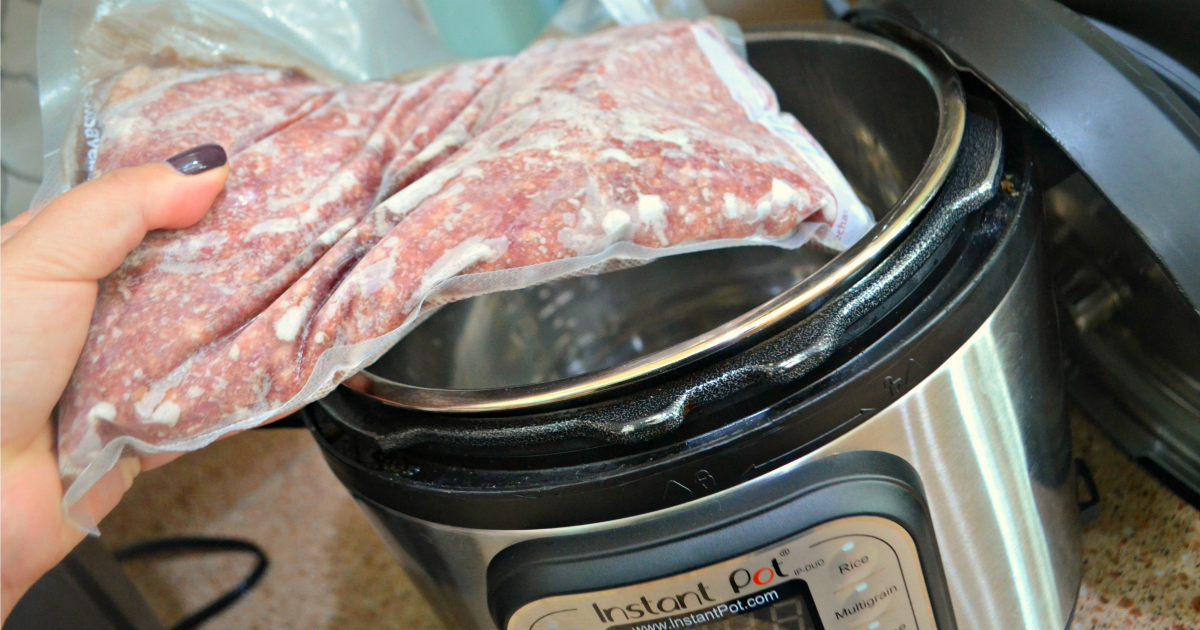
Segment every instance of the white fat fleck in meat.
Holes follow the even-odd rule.
[[[310,298],[304,298],[300,304],[290,307],[276,322],[274,328],[275,334],[278,339],[285,342],[291,342],[295,341],[305,322],[315,302]]]
[[[836,223],[838,216],[838,207],[835,199],[825,196],[821,199],[820,206],[822,215],[827,223],[834,224]]]
[[[91,407],[87,413],[87,421],[93,426],[100,421],[112,422],[116,419],[117,411],[114,405],[108,402],[100,402]]]
[[[181,413],[181,408],[176,403],[169,401],[164,401],[157,406],[154,411],[148,418],[144,418],[143,422],[149,424],[163,424],[173,427],[177,423]]]
[[[314,342],[317,344],[325,344],[328,340],[328,336],[323,332],[317,332],[314,336]]]
[[[726,217],[730,219],[736,219],[743,213],[747,205],[743,200],[733,193],[725,193],[723,197],[723,210]]]
[[[206,392],[200,387],[191,386],[187,391],[188,397],[193,398],[197,398],[201,396]]]
[[[293,232],[299,229],[301,224],[300,220],[294,217],[269,219],[260,222],[251,227],[247,232],[247,236],[256,236],[262,234],[267,234],[286,233]]]
[[[346,218],[333,225],[318,237],[317,242],[324,246],[328,246],[337,242],[343,235],[347,235],[349,230],[355,225],[356,221],[354,218]]]
[[[777,178],[773,178],[771,190],[760,198],[756,204],[756,215],[752,222],[760,221],[776,210],[782,209],[794,206],[805,207],[809,201],[809,196],[806,191],[796,189],[788,183]]]
[[[441,188],[459,172],[455,169],[448,167],[435,169],[402,189],[383,202],[381,206],[391,214],[403,216]]]
[[[155,270],[165,273],[183,275],[201,275],[210,270],[210,266],[203,263],[164,261],[155,266]]]
[[[798,191],[788,183],[777,178],[773,178],[771,194],[774,202],[778,204],[784,204],[796,202],[798,195]]]
[[[603,218],[601,224],[608,238],[608,243],[615,242],[624,236],[626,230],[631,222],[631,218],[629,214],[620,210],[610,210]]]
[[[460,124],[453,124],[435,139],[427,145],[413,160],[417,162],[423,162],[431,160],[449,148],[454,147],[470,139],[470,135],[466,129]]]
[[[621,149],[615,148],[608,148],[601,151],[598,155],[601,160],[613,160],[621,162],[631,166],[636,166],[644,160],[631,157],[628,153]]]
[[[366,257],[355,267],[354,272],[345,279],[338,294],[329,299],[333,300],[350,300],[356,297],[373,298],[380,291],[392,285],[397,263],[399,256],[381,249],[376,249],[378,253],[370,254]]]
[[[667,206],[659,195],[643,195],[639,193],[637,205],[638,218],[644,224],[650,227],[665,246],[669,243],[665,233]]]
[[[481,262],[494,260],[507,251],[509,243],[507,239],[502,237],[484,240],[479,235],[470,237],[444,253],[427,269],[419,287],[410,297],[404,308],[404,312],[410,312],[432,290],[439,284]]]
[[[210,231],[193,234],[189,234],[183,237],[165,244],[161,249],[161,253],[164,258],[173,261],[189,261],[204,255],[204,250],[214,248],[224,244],[228,241],[228,234],[218,231]]]
[[[353,169],[343,169],[323,184],[308,201],[309,208],[321,208],[331,204],[339,203],[348,196],[350,191],[362,185],[360,174]]]
[[[680,150],[689,155],[694,153],[688,134],[682,129],[671,129],[661,132],[633,121],[624,121],[623,131],[631,136],[635,140],[651,140],[678,145]]]
[[[228,352],[229,359],[236,361],[240,355],[240,349],[238,345],[232,344]]]
[[[722,139],[725,145],[734,150],[748,155],[757,157],[759,153],[757,149],[748,143],[739,139],[730,137],[726,137]]]
[[[637,209],[639,218],[642,222],[650,224],[660,223],[664,221],[666,206],[659,195],[645,195],[639,194],[638,197]]]

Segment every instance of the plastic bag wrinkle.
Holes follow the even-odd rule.
[[[257,370],[240,380],[200,369],[214,352],[235,364],[252,356],[255,344],[238,342],[254,330],[253,321],[329,253],[376,203],[433,165],[413,168],[411,162],[433,143],[501,62],[490,61],[458,68],[414,84],[362,84],[334,90],[334,95],[307,116],[231,156],[231,178],[224,196],[200,224],[187,230],[152,234],[114,275],[104,280],[90,339],[61,407],[60,464],[67,476],[79,475],[94,454],[82,446],[119,434],[133,434],[141,444],[193,436],[200,430],[183,411],[199,404],[200,414],[215,396],[262,398],[275,386],[265,370]],[[183,401],[170,400],[165,392],[182,386]],[[273,376],[287,376],[276,361]],[[232,416],[250,413],[248,409],[232,409]],[[357,126],[347,126],[347,117],[359,119]],[[339,156],[335,150],[339,142],[347,148]]]

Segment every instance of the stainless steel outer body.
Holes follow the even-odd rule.
[[[961,348],[891,405],[836,440],[768,474],[773,476],[831,454],[860,450],[885,451],[904,458],[918,471],[926,492],[959,630],[1062,630],[1068,624],[1078,592],[1081,570],[1080,527],[1064,405],[1061,360],[1051,299],[1045,284],[1041,245],[1034,247],[1002,302]],[[744,491],[753,481],[674,508],[625,519],[565,528],[515,531],[464,529],[415,519],[360,498],[361,506],[406,570],[451,628],[497,630],[488,612],[486,576],[489,562],[503,549],[520,541],[602,530],[617,532],[620,527]]]

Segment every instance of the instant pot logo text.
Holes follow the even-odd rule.
[[[655,615],[666,614],[688,610],[690,605],[693,608],[703,608],[711,602],[718,601],[709,594],[711,587],[702,583],[697,583],[697,588],[676,595],[658,598],[655,602],[643,596],[637,601],[626,605],[603,608],[595,602],[591,605],[602,622],[626,621],[641,619],[649,615]]]
[[[635,621],[648,617],[694,611],[700,608],[724,608],[717,618],[727,613],[738,613],[744,611],[731,609],[729,603],[715,607],[711,605],[719,600],[713,596],[713,587],[698,581],[695,589],[676,594],[658,598],[643,596],[636,601],[624,605],[607,607],[594,602],[591,607],[601,621],[607,623],[627,621]],[[727,579],[732,594],[738,595],[747,590],[755,590],[771,584],[778,578],[787,577],[777,559],[772,559],[769,565],[755,568],[739,568],[732,571]]]
[[[729,584],[734,594],[739,594],[744,589],[751,586],[765,586],[771,583],[777,577],[784,578],[785,574],[781,568],[778,560],[773,558],[770,562],[771,566],[759,568],[753,571],[742,568],[733,571],[729,577]]]

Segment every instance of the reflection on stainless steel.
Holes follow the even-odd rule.
[[[1061,630],[1066,626],[1078,589],[1080,574],[1079,524],[1052,304],[1044,286],[1040,249],[1036,247],[1000,306],[954,355],[883,411],[850,432],[769,476],[834,453],[862,450],[891,452],[911,462],[922,478],[949,583],[959,630],[1023,629],[1028,630]],[[516,531],[467,530],[414,519],[373,504],[364,510],[435,607],[446,614],[453,628],[496,630],[487,609],[485,575],[489,561],[507,546],[528,539],[618,528],[742,492],[756,482],[751,482],[663,511],[610,522],[561,529]]]
[[[1070,386],[1088,416],[1132,457],[1146,457],[1186,484],[1200,492],[1200,315],[1177,294],[1158,262],[1134,234],[1123,227],[1123,218],[1082,174],[1073,174],[1044,195],[1048,218],[1056,226],[1053,253],[1058,295],[1073,323],[1065,336],[1080,367]]]
[[[415,334],[375,364],[371,371],[420,387],[443,387],[462,389],[509,387],[549,381],[607,368],[668,347],[682,339],[701,335],[743,314],[811,275],[832,257],[813,247],[786,253],[771,247],[747,247],[712,251],[603,275],[575,278],[532,289],[487,296],[445,306]],[[642,291],[628,290],[633,283]]]
[[[843,25],[816,25],[802,29],[747,35],[752,64],[775,86],[784,108],[794,112],[832,156],[866,202],[875,209],[890,208],[859,243],[775,296],[759,287],[733,296],[720,321],[711,319],[688,323],[694,316],[681,302],[673,312],[661,312],[650,340],[628,321],[590,321],[589,325],[617,327],[617,346],[590,348],[582,320],[564,316],[558,325],[531,327],[531,322],[504,321],[505,316],[541,299],[547,312],[564,308],[591,290],[609,292],[618,284],[624,292],[643,298],[661,290],[662,279],[738,257],[774,257],[771,266],[806,270],[825,261],[814,251],[785,252],[746,248],[723,254],[702,254],[660,261],[620,276],[601,276],[591,284],[573,280],[542,288],[483,297],[436,314],[350,386],[383,401],[417,409],[462,413],[525,409],[600,394],[745,343],[774,326],[806,312],[824,296],[843,288],[880,260],[907,231],[945,180],[960,146],[965,122],[965,103],[957,77],[940,53],[915,52]],[[562,344],[570,358],[543,361],[509,373],[504,380],[490,380],[465,367],[483,354],[465,343],[484,339],[488,351],[498,356],[537,356]],[[695,290],[739,293],[731,282]]]

